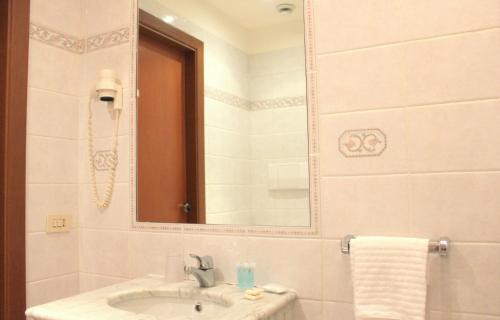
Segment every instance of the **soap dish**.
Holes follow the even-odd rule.
[[[287,292],[288,292],[288,288],[285,287],[285,286],[278,284],[271,283],[263,286],[261,287],[267,292],[277,294],[283,294]]]

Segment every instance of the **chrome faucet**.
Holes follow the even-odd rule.
[[[206,288],[215,286],[215,278],[213,258],[211,256],[207,256],[201,257],[194,254],[190,254],[190,256],[198,261],[198,268],[190,267],[185,267],[185,273],[193,275],[199,283],[200,287]]]

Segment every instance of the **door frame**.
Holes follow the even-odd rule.
[[[18,320],[25,319],[24,313],[26,308],[26,273],[25,248],[26,242],[25,217],[26,171],[26,127],[28,83],[29,18],[30,6],[30,0],[6,0],[0,2],[0,137],[0,199],[1,203],[0,218],[0,320]]]
[[[141,9],[139,11],[139,30],[138,34],[144,33],[162,42],[177,46],[186,53],[186,129],[192,128],[192,130],[186,130],[186,148],[187,200],[191,205],[192,209],[188,216],[188,223],[206,224],[205,214],[205,162],[204,139],[204,45],[202,41],[170,25]]]

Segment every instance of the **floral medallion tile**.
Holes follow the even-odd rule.
[[[379,156],[387,149],[387,139],[386,134],[381,130],[377,128],[373,129],[364,129],[348,130],[344,131],[338,139],[339,152],[346,158],[365,157],[374,157]]]
[[[110,150],[103,150],[99,151],[96,151],[93,157],[93,164],[94,168],[98,171],[107,171],[118,165],[118,159],[117,155],[114,151]]]

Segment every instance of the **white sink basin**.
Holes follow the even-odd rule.
[[[200,319],[207,318],[215,319],[227,312],[229,307],[218,303],[204,300],[200,298],[196,299],[190,298],[180,298],[156,296],[137,298],[132,297],[129,299],[122,297],[123,300],[109,305],[115,308],[130,312],[137,314],[147,315],[151,315],[160,320]]]
[[[127,320],[262,320],[281,319],[288,320],[293,318],[293,303],[297,297],[296,292],[290,291],[282,295],[265,294],[263,299],[255,301],[244,300],[244,293],[234,285],[220,284],[212,288],[199,288],[196,281],[187,281],[176,283],[169,283],[159,277],[147,277],[132,280],[42,305],[30,308],[26,311],[27,319],[32,320],[108,320],[112,319]],[[196,305],[201,305],[198,311]]]

